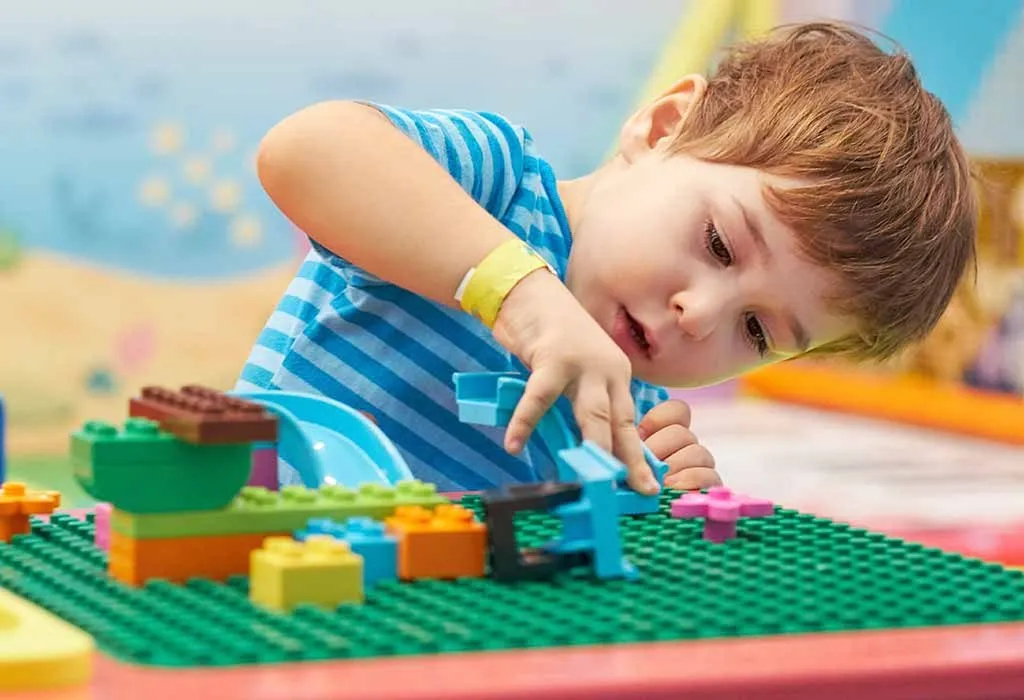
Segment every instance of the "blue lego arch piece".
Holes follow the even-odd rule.
[[[526,380],[522,373],[508,372],[455,373],[454,380],[460,420],[466,422],[496,427],[506,426],[525,390]],[[573,417],[569,403],[562,397],[539,421],[532,439],[542,441],[557,463],[557,480],[565,482],[579,481],[578,475],[560,455],[565,451],[581,447],[581,435]],[[658,495],[645,496],[629,488],[624,482],[625,470],[621,463],[605,453],[607,459],[619,464],[622,470],[617,481],[616,500],[620,514],[644,514],[656,512],[659,506]],[[659,483],[663,485],[668,466],[644,446],[645,457]],[[573,461],[577,462],[599,448],[593,446],[589,451],[578,453]]]
[[[313,489],[325,484],[338,484],[354,488],[366,483],[396,484],[413,478],[410,468],[398,450],[373,421],[349,406],[322,396],[279,391],[235,393],[240,397],[263,405],[278,417],[278,458],[297,470],[304,485]]]

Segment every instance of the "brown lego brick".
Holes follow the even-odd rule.
[[[159,422],[163,430],[174,434],[184,441],[194,444],[222,444],[252,442],[271,442],[277,439],[277,418],[261,405],[230,396],[216,390],[194,385],[186,385],[178,391],[154,386],[143,387],[140,397],[130,399],[129,412],[132,417],[146,418]]]

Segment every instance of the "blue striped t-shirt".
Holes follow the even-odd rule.
[[[503,429],[465,424],[458,419],[452,376],[455,372],[524,370],[520,362],[493,339],[489,330],[472,316],[443,306],[381,280],[315,243],[255,344],[235,389],[242,391],[273,389],[324,395],[374,415],[380,428],[397,446],[416,477],[446,490],[481,489],[504,483],[551,478],[556,471],[547,452],[532,444],[518,457],[503,450]],[[410,111],[377,105],[398,129],[427,151],[488,212],[537,250],[564,280],[572,238],[550,165],[538,155],[529,132],[494,114],[452,110]],[[664,389],[634,379],[633,393],[639,417],[669,396]],[[298,474],[283,464],[281,483],[299,483]]]

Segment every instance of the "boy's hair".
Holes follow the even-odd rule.
[[[796,233],[801,251],[809,260],[837,273],[842,287],[830,301],[831,308],[860,321],[856,333],[811,351],[881,361],[928,334],[942,315],[967,267],[974,261],[977,205],[969,161],[955,136],[948,112],[936,97],[924,89],[909,58],[899,50],[888,54],[859,31],[833,22],[782,27],[759,39],[732,47],[708,81],[706,92],[689,114],[672,149],[709,161],[746,166],[803,181],[808,185],[766,190],[767,205]]]

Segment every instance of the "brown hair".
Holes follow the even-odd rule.
[[[965,271],[974,259],[977,206],[970,165],[954,133],[949,115],[940,101],[923,87],[909,58],[902,51],[886,52],[862,32],[840,24],[814,23],[779,28],[762,38],[732,47],[709,79],[706,92],[690,112],[672,149],[709,161],[747,166],[809,183],[791,188],[769,188],[765,194],[768,205],[797,235],[801,251],[810,261],[837,272],[842,288],[829,301],[832,309],[859,319],[858,332],[811,351],[865,359],[884,359],[927,335],[940,319]]]

